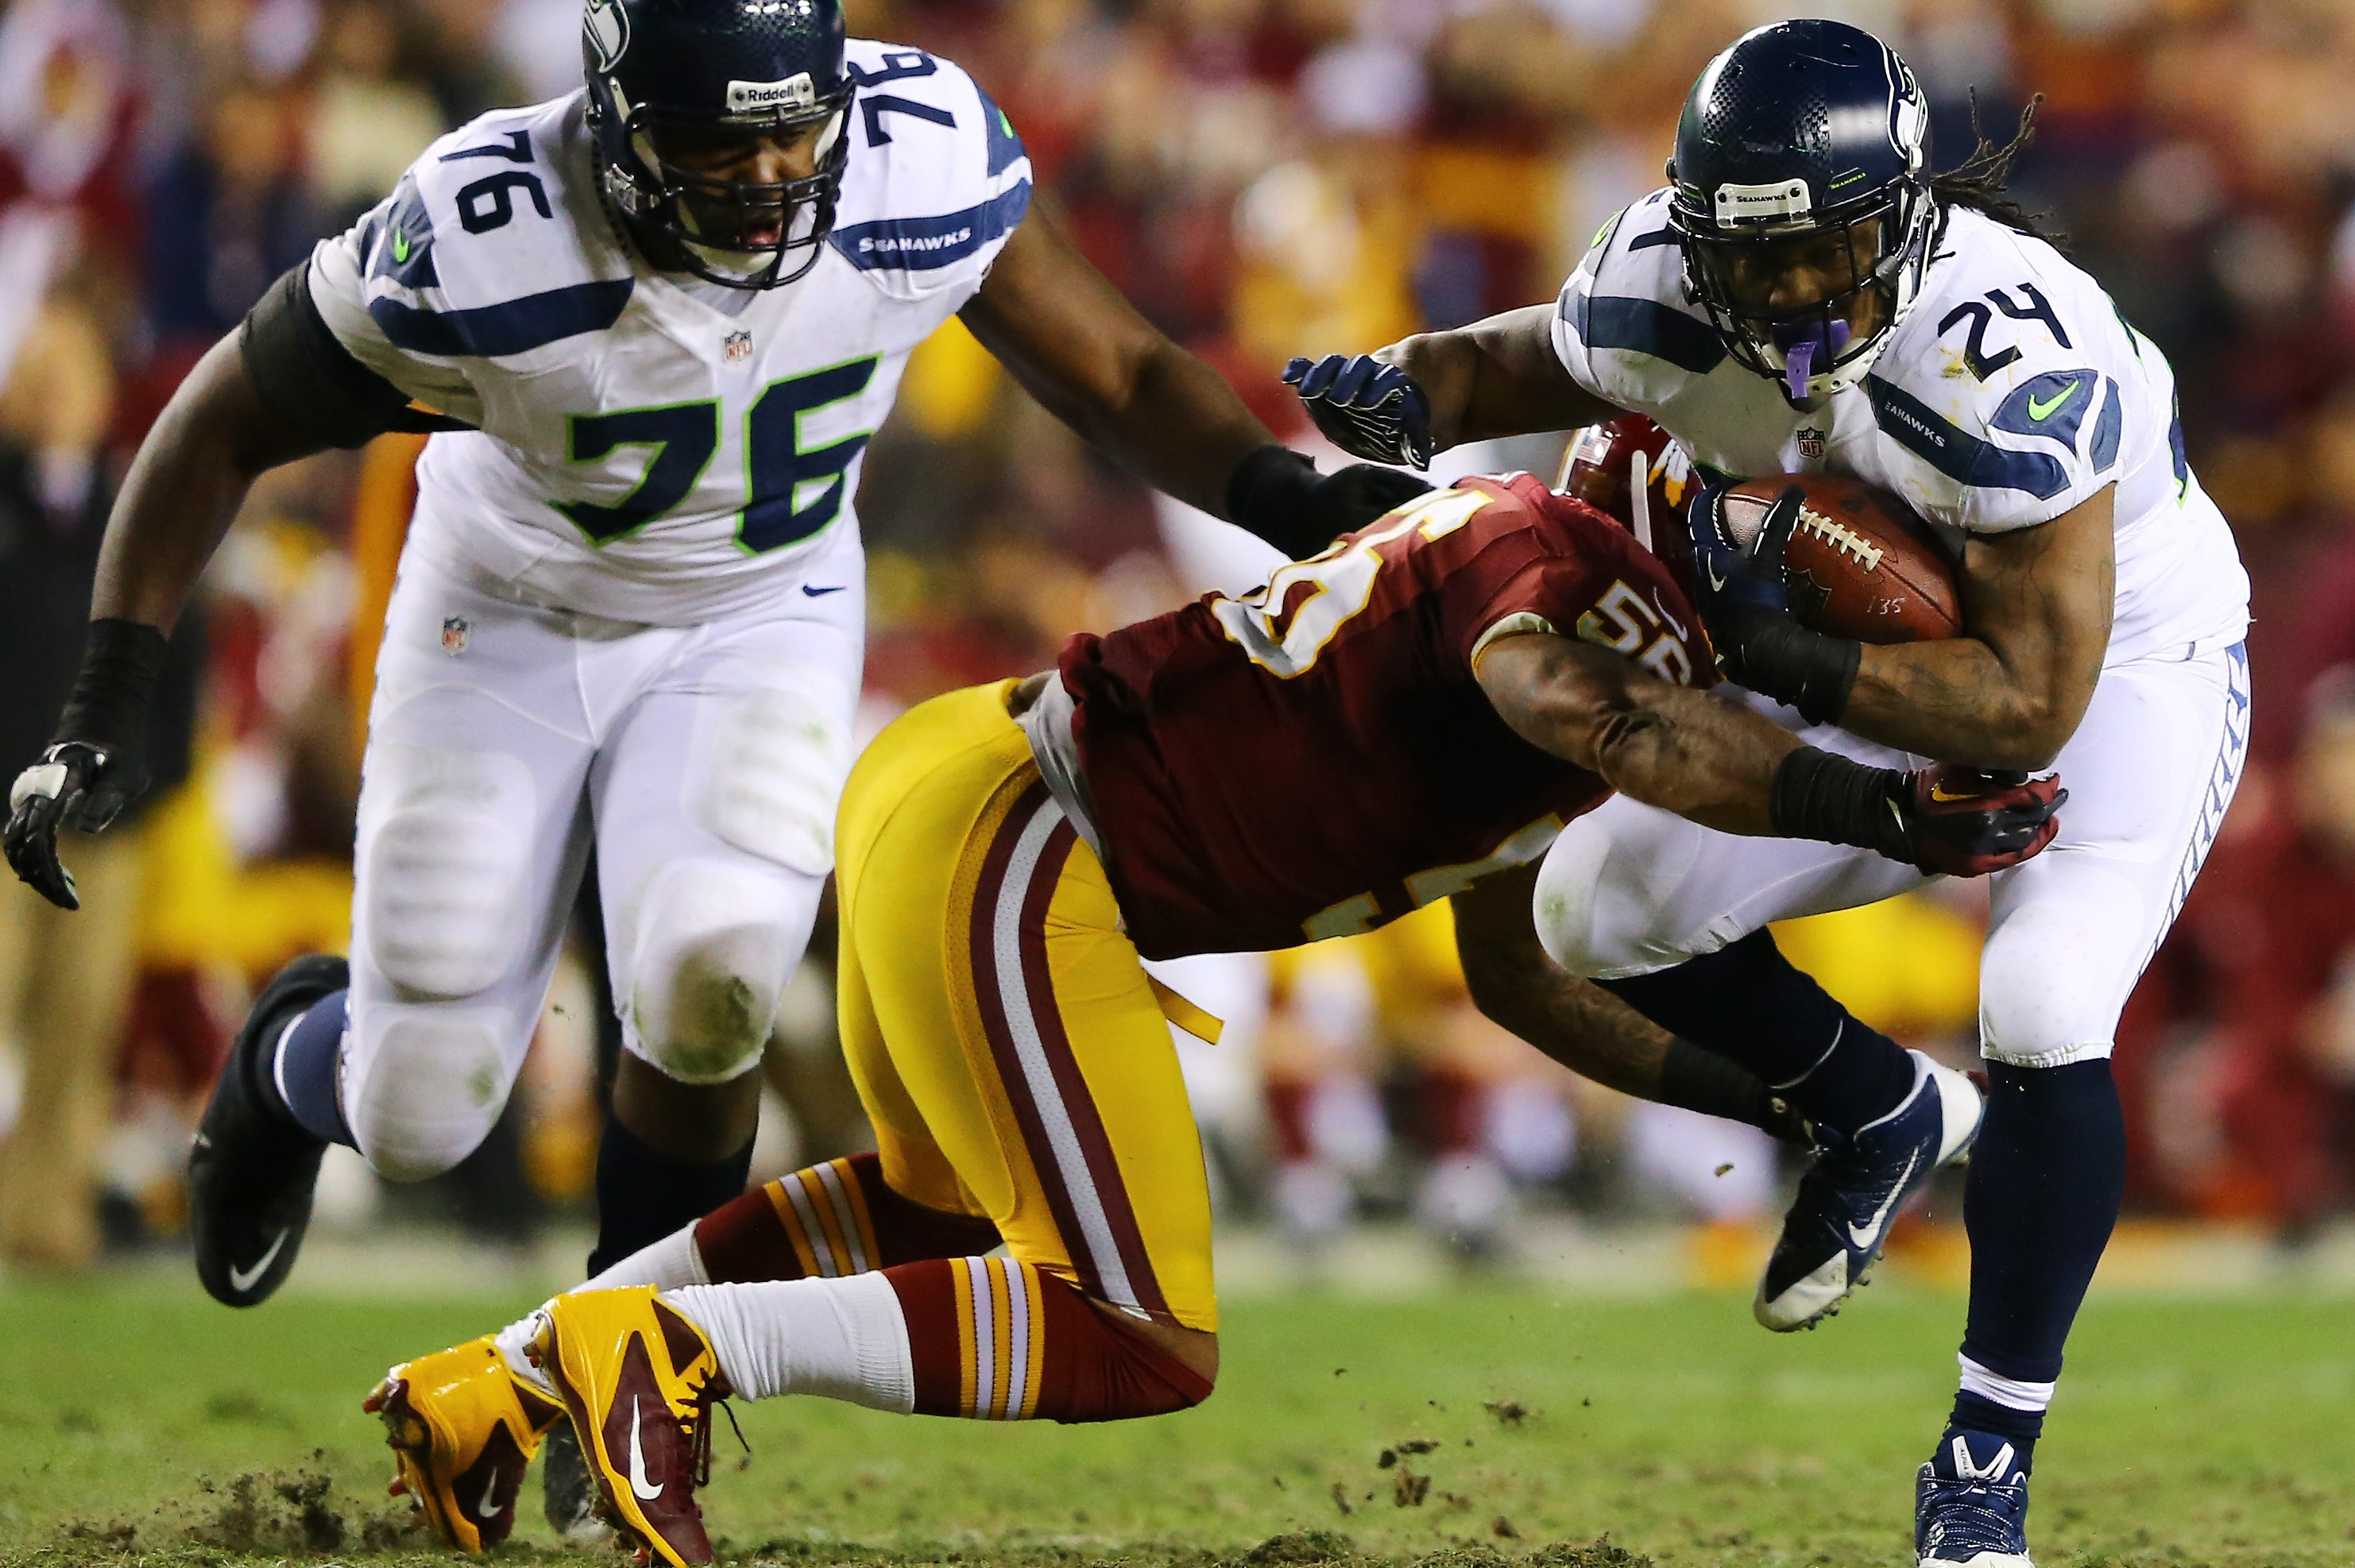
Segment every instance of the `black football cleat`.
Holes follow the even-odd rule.
[[[195,1137],[189,1160],[190,1225],[200,1282],[214,1298],[231,1307],[252,1307],[268,1298],[289,1274],[304,1237],[325,1143],[293,1121],[260,1087],[272,1070],[272,1054],[285,1024],[313,1003],[349,984],[347,961],[333,955],[305,955],[283,967],[259,993],[219,1075]]]

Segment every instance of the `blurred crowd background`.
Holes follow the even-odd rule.
[[[2235,526],[2256,582],[2257,753],[2202,883],[2130,1007],[2116,1052],[2133,1132],[2132,1204],[2143,1213],[2260,1222],[2294,1245],[2355,1196],[2355,14],[2339,0],[1859,0],[1831,10],[1895,41],[1932,93],[1938,162],[1963,158],[1977,116],[2002,141],[2030,93],[2044,94],[2038,142],[2015,183],[2176,365],[2192,461]],[[1313,446],[1275,373],[1292,354],[1358,349],[1551,296],[1601,221],[1657,184],[1682,94],[1708,55],[1778,11],[1737,0],[858,0],[853,31],[937,50],[969,67],[1009,113],[1079,243],[1148,316],[1222,369],[1275,429]],[[8,0],[0,26],[0,775],[35,758],[70,677],[108,498],[179,377],[285,268],[379,197],[428,140],[486,109],[559,95],[578,84],[578,0]],[[291,953],[346,938],[352,811],[373,637],[407,513],[414,440],[391,438],[269,475],[220,556],[176,648],[186,746],[157,759],[161,786],[123,830],[66,846],[91,907],[62,916],[11,882],[0,896],[1,1259],[64,1269],[175,1235],[186,1136],[251,987]],[[1442,911],[1364,939],[1278,957],[1190,960],[1169,979],[1231,1022],[1226,1042],[1187,1057],[1225,1207],[1316,1244],[1364,1216],[1413,1216],[1472,1257],[1510,1253],[1515,1215],[1552,1210],[1755,1227],[1778,1206],[1778,1155],[1758,1134],[1625,1101],[1575,1081],[1484,1023],[1464,1000]],[[1045,666],[1064,636],[1165,609],[1241,568],[1213,535],[1081,448],[953,323],[919,352],[894,418],[872,443],[860,502],[873,564],[868,722],[950,687]],[[322,1201],[328,1224],[408,1217],[513,1240],[582,1204],[596,1134],[602,1001],[591,965],[565,967],[508,1121],[475,1160],[424,1191],[382,1192],[355,1164],[336,1166]],[[1973,1053],[1977,906],[1966,887],[1785,928],[1784,945],[1870,1022],[1961,1060]],[[779,1021],[760,1161],[766,1173],[858,1144],[863,1132],[834,1052],[823,934]],[[1557,438],[1460,454],[1452,470],[1556,467]]]

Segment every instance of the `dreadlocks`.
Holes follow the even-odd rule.
[[[2020,112],[2013,139],[1998,146],[1981,129],[1975,89],[1969,98],[1971,131],[1977,145],[1960,164],[1931,179],[1933,196],[1943,207],[1973,208],[2012,228],[2047,241],[2065,252],[2066,235],[2044,230],[2039,221],[2049,215],[2030,213],[2007,193],[2006,186],[2015,163],[2034,141],[2036,118],[2044,95],[2034,94]]]

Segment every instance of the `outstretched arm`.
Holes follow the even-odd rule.
[[[1421,387],[1430,402],[1433,445],[1438,450],[1469,441],[1529,433],[1571,429],[1607,419],[1619,412],[1574,382],[1554,349],[1550,334],[1554,307],[1548,303],[1505,313],[1453,331],[1418,334],[1377,351],[1373,357],[1403,369]]]
[[[325,442],[304,436],[268,411],[250,376],[235,334],[215,344],[183,382],[143,443],[115,503],[102,542],[91,611],[93,620],[122,620],[169,632],[257,476],[272,468],[327,449]]]
[[[1660,1098],[1662,1069],[1674,1037],[1601,987],[1561,969],[1545,952],[1534,927],[1531,906],[1538,867],[1533,864],[1484,878],[1472,888],[1451,898],[1458,950],[1469,995],[1484,1015],[1563,1065],[1607,1087],[1641,1098]]]
[[[1227,518],[1226,482],[1244,456],[1276,440],[1218,373],[1150,323],[1075,248],[1043,202],[1035,205],[999,253],[980,290],[959,313],[967,327],[1031,395],[1097,448],[1170,495],[1216,516]]]
[[[1482,651],[1475,673],[1495,708],[1515,731],[1536,746],[1597,774],[1620,793],[1726,832],[1773,835],[1770,803],[1774,775],[1785,758],[1804,748],[1792,734],[1747,709],[1668,682],[1604,648],[1552,633],[1533,632],[1499,637]]]
[[[1983,874],[2024,861],[2050,842],[2065,794],[2052,779],[2026,781],[1942,768],[1913,773],[1865,766],[1809,746],[1756,714],[1666,681],[1610,651],[1548,631],[1501,636],[1482,652],[1475,674],[1499,715],[1524,740],[1594,773],[1621,793],[1729,833],[1806,838],[1864,848],[1931,874]]]
[[[265,470],[337,444],[355,444],[404,418],[408,397],[357,365],[333,339],[311,305],[303,269],[276,284],[238,334],[215,344],[183,382],[143,445],[119,493],[103,537],[81,667],[49,747],[15,779],[0,843],[16,874],[55,905],[79,907],[73,883],[57,851],[60,828],[101,831],[146,786],[144,750],[149,700],[162,665],[165,639],[256,477]]]
[[[1565,1067],[1620,1093],[1754,1125],[1779,1138],[1805,1143],[1805,1128],[1787,1105],[1750,1071],[1662,1030],[1602,987],[1561,969],[1545,952],[1534,927],[1532,899],[1538,867],[1532,865],[1494,874],[1451,898],[1458,950],[1469,994],[1483,1014]]]
[[[1080,254],[1043,204],[1034,207],[1001,250],[981,289],[959,313],[968,328],[1032,396],[1094,446],[1167,494],[1248,530],[1295,557],[1304,556],[1429,488],[1408,476],[1359,467],[1320,477],[1308,461],[1284,449],[1219,373],[1153,326]]]

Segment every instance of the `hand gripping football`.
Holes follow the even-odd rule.
[[[1883,644],[1952,638],[1961,633],[1959,594],[1953,565],[1939,538],[1899,497],[1849,477],[1812,473],[1760,477],[1736,486],[1722,497],[1719,515],[1730,544],[1745,548],[1776,499],[1793,484],[1803,490],[1805,506],[1785,554],[1785,574],[1793,612],[1802,623],[1829,635]]]

